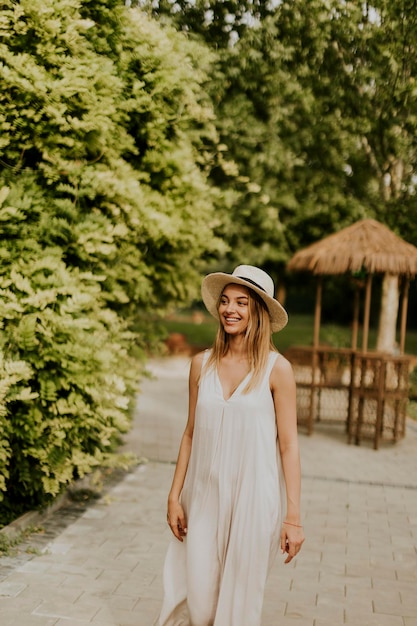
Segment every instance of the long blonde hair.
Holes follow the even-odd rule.
[[[278,352],[272,341],[272,337],[270,317],[267,307],[261,297],[255,292],[248,287],[249,301],[248,300],[249,314],[248,325],[245,334],[245,343],[249,364],[249,369],[252,374],[246,387],[244,388],[243,393],[247,393],[252,390],[258,385],[266,367],[270,351]],[[225,331],[220,322],[211,353],[204,368],[204,372],[213,367],[219,368],[221,358],[225,356],[229,347],[230,337]],[[221,293],[217,306],[218,310],[220,303],[223,292]]]

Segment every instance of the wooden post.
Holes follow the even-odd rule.
[[[366,286],[365,303],[364,318],[363,327],[363,331],[362,352],[368,352],[369,323],[370,319],[371,291],[372,285],[372,274],[368,273],[367,277]]]
[[[312,356],[312,376],[310,402],[310,412],[308,420],[308,434],[311,435],[313,431],[313,426],[315,419],[316,378],[316,373],[318,365],[318,352],[320,332],[321,314],[322,288],[322,277],[318,275],[316,294],[315,316],[314,321],[313,349]]]
[[[404,354],[405,350],[405,346],[406,326],[407,320],[408,298],[410,280],[409,277],[406,277],[403,289],[402,303],[401,310],[401,315],[400,338],[400,354]]]
[[[356,445],[360,445],[361,437],[362,433],[362,429],[364,414],[365,393],[366,381],[366,372],[367,362],[365,357],[362,354],[358,360],[358,364],[360,364],[360,379],[359,383],[358,404],[357,409],[356,430],[356,434],[355,441]]]
[[[378,378],[377,385],[377,404],[375,428],[374,439],[374,449],[378,451],[379,445],[379,441],[383,431],[384,410],[385,402],[386,378],[387,360],[382,356],[379,360]]]
[[[359,293],[359,287],[357,286],[355,287],[354,298],[353,321],[352,334],[351,344],[352,350],[356,350],[357,348],[358,329],[359,321],[359,306],[360,302]]]
[[[315,312],[314,325],[314,329],[313,344],[314,348],[317,348],[319,344],[320,333],[321,315],[322,290],[322,276],[318,276],[316,294]]]

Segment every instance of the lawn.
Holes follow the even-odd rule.
[[[166,331],[167,336],[172,333],[178,333],[184,336],[186,344],[190,347],[192,352],[204,349],[210,346],[214,340],[218,324],[216,320],[208,314],[198,311],[182,311],[165,320],[162,324]],[[288,325],[281,331],[273,335],[274,342],[279,351],[283,353],[292,345],[312,345],[313,337],[314,319],[312,315],[299,315],[295,314],[290,317]],[[320,343],[337,347],[349,347],[351,340],[351,331],[349,327],[332,324],[322,324],[320,331]],[[409,330],[406,337],[406,353],[417,357],[417,331]],[[417,367],[410,376],[410,400],[417,398]],[[369,334],[369,350],[375,349],[377,330],[371,328]],[[417,402],[409,401],[408,413],[412,418],[417,420]],[[360,348],[362,339],[359,331],[358,342]]]
[[[176,314],[167,319],[163,323],[167,333],[179,333],[185,336],[187,343],[194,349],[203,349],[212,345],[217,329],[217,321],[209,315],[201,312],[183,311]],[[281,352],[285,352],[290,345],[311,345],[313,340],[313,334],[314,320],[312,315],[301,315],[295,314],[290,316],[289,324],[280,332],[273,335],[274,343]],[[351,333],[350,328],[333,324],[322,324],[320,331],[320,343],[337,347],[350,347]],[[417,331],[408,331],[406,338],[406,353],[417,355]],[[374,349],[376,341],[376,330],[371,328],[369,335],[369,349]],[[361,347],[361,335],[359,331],[358,346]]]

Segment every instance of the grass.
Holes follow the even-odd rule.
[[[215,337],[218,325],[217,321],[209,315],[201,312],[183,311],[167,319],[163,324],[167,334],[178,333],[184,335],[186,341],[193,351],[201,350],[211,346]],[[280,352],[284,353],[290,346],[299,345],[312,345],[313,337],[314,319],[312,315],[291,315],[288,325],[280,332],[273,335],[274,342]],[[332,324],[322,324],[320,330],[320,343],[337,347],[349,347],[351,342],[351,331],[349,327]],[[408,410],[408,415],[417,421],[417,367],[410,375],[410,398]],[[407,331],[405,350],[407,354],[417,356],[417,330]],[[377,330],[371,328],[369,332],[369,349],[374,349],[376,344]],[[361,332],[359,332],[357,347],[361,347],[362,337]]]
[[[215,337],[217,329],[217,321],[211,316],[204,314],[198,314],[197,321],[192,312],[181,312],[165,320],[162,324],[168,334],[175,333],[179,333],[185,336],[187,343],[194,348],[199,348],[203,349],[209,347],[212,343]]]
[[[163,325],[168,333],[179,333],[185,336],[187,342],[192,348],[201,349],[209,347],[213,342],[217,328],[217,321],[208,314],[202,313],[195,314],[191,311],[182,311],[164,321]],[[312,345],[313,337],[314,320],[312,315],[296,315],[291,315],[288,325],[280,332],[273,335],[274,343],[281,352],[285,352],[292,345]],[[351,340],[351,331],[349,327],[332,324],[322,324],[320,330],[320,343],[337,347],[349,347]],[[406,354],[417,355],[417,331],[409,330],[406,337]],[[374,350],[376,343],[376,329],[370,329],[369,336],[369,348]],[[361,332],[359,332],[358,347],[360,347],[362,339]]]
[[[11,538],[3,532],[0,532],[0,558],[4,556],[15,556],[19,551],[19,546],[32,534],[44,532],[43,528],[31,526],[21,531]],[[25,552],[29,554],[39,554],[38,549],[31,546],[27,546]]]

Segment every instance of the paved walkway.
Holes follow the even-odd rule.
[[[101,499],[88,503],[73,503],[58,510],[45,523],[43,532],[34,534],[12,556],[0,558],[0,626],[153,626],[156,622],[162,594],[161,570],[170,534],[165,521],[165,505],[180,437],[186,418],[188,364],[184,358],[153,360],[149,366],[157,378],[144,382],[133,429],[126,439],[125,448],[149,459],[107,489]],[[263,626],[417,626],[417,424],[408,422],[406,438],[397,444],[383,444],[378,452],[366,443],[359,447],[348,445],[340,428],[317,428],[311,438],[300,433],[303,473],[303,515],[307,539],[302,551],[294,562],[286,566],[277,558],[269,580],[265,601]]]

